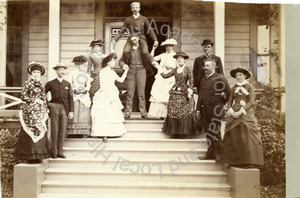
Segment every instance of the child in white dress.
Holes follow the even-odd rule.
[[[92,122],[92,136],[98,136],[103,137],[103,141],[106,142],[108,137],[114,137],[121,136],[127,132],[123,123],[124,119],[122,112],[123,106],[119,98],[119,91],[115,84],[115,80],[122,83],[125,79],[127,75],[129,68],[125,66],[123,75],[120,78],[117,74],[113,69],[115,65],[116,61],[116,55],[113,53],[104,58],[102,65],[102,68],[100,72],[100,88],[95,94],[93,100],[93,105],[91,110]]]

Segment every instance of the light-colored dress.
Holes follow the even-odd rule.
[[[74,108],[74,118],[68,122],[67,133],[69,135],[81,134],[82,135],[90,135],[91,125],[90,107],[91,103],[90,98],[88,92],[90,88],[90,85],[91,79],[88,74],[85,70],[83,70],[75,69],[70,72],[69,76],[69,81],[71,84],[73,92]]]
[[[93,105],[91,110],[92,122],[92,136],[111,137],[121,136],[127,132],[123,123],[124,121],[123,113],[122,112],[123,106],[119,98],[119,91],[115,84],[116,79],[119,78],[115,71],[108,67],[104,67],[100,72],[100,82],[101,86],[99,90],[95,94],[93,100]]]
[[[158,71],[155,77],[155,81],[152,87],[151,92],[150,102],[151,102],[148,115],[150,117],[155,117],[157,118],[162,117],[166,117],[167,115],[167,109],[169,98],[169,92],[174,84],[175,82],[175,77],[173,76],[169,78],[164,78],[159,74],[162,72],[166,74],[176,68],[176,61],[173,57],[176,53],[173,51],[169,53],[166,52],[154,57],[155,61],[160,61],[160,63],[158,67]]]

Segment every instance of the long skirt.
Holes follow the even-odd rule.
[[[86,106],[81,102],[78,100],[77,99],[74,103],[74,118],[70,121],[68,122],[67,133],[69,135],[90,135],[91,127],[91,117],[90,108]]]
[[[194,112],[194,103],[193,99],[187,99],[186,96],[179,94],[172,94],[171,92],[168,107],[168,115],[165,120],[163,127],[163,132],[169,135],[180,135],[191,136],[196,134],[197,132],[195,125],[193,121],[192,113]]]
[[[263,154],[262,143],[260,135],[258,128],[258,124],[254,114],[253,110],[249,110],[246,115],[243,115],[236,119],[231,117],[228,118],[226,125],[222,148],[221,161],[222,163],[226,163],[232,165],[263,165],[264,163]]]
[[[43,138],[38,141],[39,142],[34,143],[29,135],[21,128],[17,144],[17,155],[19,160],[34,160],[45,159],[51,157],[49,152],[49,146],[47,137],[47,133],[45,134]]]

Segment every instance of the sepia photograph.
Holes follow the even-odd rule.
[[[286,41],[286,21],[290,10],[299,10],[299,6],[275,3],[229,2],[194,0],[0,0],[0,137],[1,159],[1,197],[6,198],[195,198],[272,198],[300,197],[300,192],[293,188],[287,196],[286,159]]]

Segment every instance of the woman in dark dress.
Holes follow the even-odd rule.
[[[48,118],[48,110],[46,102],[46,98],[45,89],[41,82],[40,77],[42,75],[45,73],[45,69],[41,64],[36,62],[32,62],[28,67],[28,72],[31,76],[29,80],[25,81],[22,88],[21,97],[23,101],[22,107],[19,115],[22,128],[21,129],[17,144],[17,152],[19,160],[27,160],[28,163],[40,163],[42,159],[50,157],[48,152],[47,133],[47,127],[46,122]]]
[[[194,135],[196,132],[192,117],[192,113],[194,112],[194,107],[195,103],[192,95],[193,91],[192,90],[194,81],[193,78],[192,69],[185,65],[185,59],[189,59],[188,55],[183,52],[178,52],[173,56],[177,62],[177,68],[166,74],[161,72],[162,77],[167,78],[172,77],[170,76],[175,76],[175,83],[169,92],[170,94],[168,106],[168,113],[163,126],[163,132],[176,138],[176,137],[181,138],[185,138],[189,136]]]
[[[261,137],[258,126],[258,123],[254,113],[253,107],[255,103],[255,96],[254,89],[252,85],[248,83],[247,79],[251,77],[251,73],[247,69],[243,68],[236,68],[230,72],[230,75],[237,80],[237,84],[231,88],[231,92],[228,103],[229,109],[228,113],[229,117],[226,121],[225,135],[223,140],[222,153],[220,162],[228,164],[232,166],[244,167],[244,168],[262,165],[264,164],[262,144]]]
[[[103,53],[103,47],[104,45],[102,40],[95,40],[91,42],[90,47],[92,47],[92,49],[90,53],[88,55],[88,72],[93,80],[92,80],[89,92],[90,96],[91,103],[93,102],[93,98],[95,93],[100,89],[100,80],[99,75],[100,71],[102,68],[102,62],[103,60],[106,56],[108,56]]]

